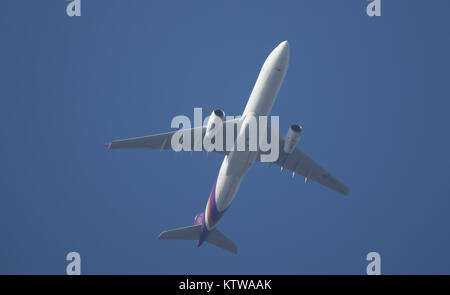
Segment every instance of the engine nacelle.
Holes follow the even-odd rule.
[[[207,125],[207,129],[205,134],[205,138],[208,138],[212,136],[213,134],[211,130],[216,128],[217,125],[222,125],[222,123],[225,119],[225,113],[223,110],[219,109],[215,109],[211,114],[208,121]]]
[[[301,126],[297,124],[292,124],[294,125],[291,125],[287,133],[284,144],[283,148],[284,152],[289,154],[293,152],[295,149],[300,139],[302,131],[302,127]]]

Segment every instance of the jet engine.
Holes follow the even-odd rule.
[[[205,133],[205,138],[208,138],[212,136],[213,135],[211,130],[216,128],[217,125],[222,123],[224,121],[225,117],[225,113],[223,110],[219,109],[215,109],[211,114],[208,121],[207,126],[206,135]]]
[[[301,126],[297,124],[292,124],[294,125],[291,125],[287,133],[284,144],[283,148],[284,152],[289,154],[293,152],[295,149],[300,139],[302,131],[302,127]]]

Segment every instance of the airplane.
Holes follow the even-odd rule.
[[[218,230],[216,226],[232,202],[245,175],[253,164],[260,161],[260,151],[245,151],[233,150],[231,151],[217,151],[225,156],[218,175],[212,187],[206,207],[204,211],[195,215],[193,225],[185,227],[164,231],[159,235],[158,239],[165,240],[195,240],[199,246],[206,242],[233,253],[237,254],[237,245]],[[290,49],[289,41],[283,41],[269,54],[262,67],[241,118],[230,120],[224,120],[226,114],[220,109],[214,109],[209,119],[208,124],[184,130],[192,135],[199,131],[203,137],[207,135],[211,128],[211,122],[222,122],[224,127],[233,124],[237,130],[236,137],[249,135],[245,132],[248,124],[246,118],[252,116],[268,116],[276,98],[288,68]],[[277,160],[273,162],[281,167],[292,171],[292,175],[299,174],[305,177],[305,182],[310,179],[336,191],[344,195],[348,194],[349,188],[316,163],[297,147],[302,131],[302,126],[293,123],[288,130],[286,137],[279,136],[279,155]],[[107,149],[128,149],[173,150],[170,142],[176,131],[165,133],[114,141],[104,144]],[[192,141],[192,146],[196,143]]]

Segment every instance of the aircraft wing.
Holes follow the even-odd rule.
[[[171,140],[173,135],[180,130],[176,130],[171,132],[157,134],[120,140],[116,140],[104,145],[109,149],[137,149],[160,150],[160,151],[167,150],[172,150]],[[191,136],[191,140],[190,142],[191,146],[190,150],[194,151],[194,145],[202,147],[201,142],[196,142],[196,139],[194,137],[195,134],[201,134],[202,138],[203,138],[206,132],[206,126],[200,126],[189,129],[184,129],[181,131],[185,132],[186,136]],[[232,124],[234,129],[235,134],[237,133],[236,128],[239,119],[234,119],[223,122],[223,132],[225,138],[226,131],[227,127],[225,126]],[[227,154],[225,147],[226,147],[226,140],[224,139],[224,146],[223,151],[217,151],[218,153],[223,154]]]
[[[333,190],[342,194],[347,195],[349,191],[348,187],[328,172],[314,161],[307,155],[299,149],[297,148],[290,154],[285,153],[283,149],[284,143],[284,137],[280,135],[279,138],[279,157],[277,161],[272,163],[274,163],[278,165],[291,171],[296,174],[299,174],[305,177],[321,184]]]

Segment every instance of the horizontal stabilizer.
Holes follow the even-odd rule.
[[[163,240],[199,240],[200,236],[202,232],[202,225],[201,224],[169,230],[163,232],[159,235],[158,239]],[[218,247],[233,253],[237,255],[237,247],[234,242],[229,239],[218,230],[215,229],[209,232],[205,241]]]
[[[236,244],[225,236],[219,230],[215,229],[208,236],[206,240],[206,242],[210,243],[225,250],[229,251],[235,254],[237,254],[237,248]]]
[[[163,232],[159,235],[158,239],[163,240],[198,240],[200,236],[202,229],[202,225],[195,225],[191,226],[185,227],[169,230]]]

